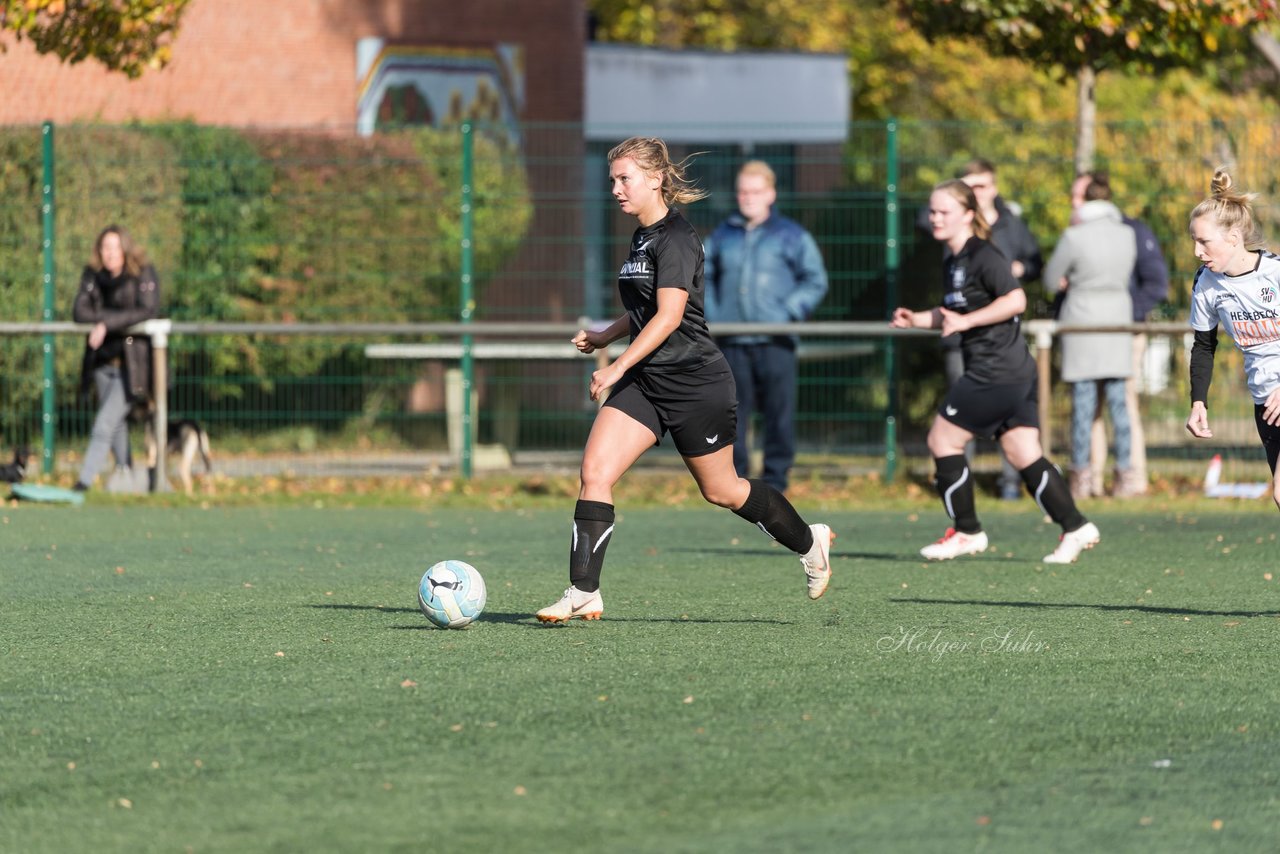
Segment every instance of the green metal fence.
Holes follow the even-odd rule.
[[[634,223],[617,211],[606,193],[602,143],[588,143],[575,125],[530,125],[512,128],[409,128],[363,137],[330,129],[275,132],[169,124],[0,127],[0,321],[65,320],[95,234],[109,222],[124,224],[150,253],[162,277],[165,315],[182,322],[417,322],[462,319],[466,285],[473,289],[474,321],[568,323],[617,314],[615,273]],[[690,173],[712,194],[686,211],[704,233],[732,210],[735,167],[748,156],[769,159],[779,176],[779,207],[815,234],[828,266],[832,289],[816,320],[881,321],[897,302],[924,307],[939,295],[936,247],[914,225],[929,188],[973,155],[996,161],[1002,195],[1018,203],[1047,254],[1067,221],[1073,129],[1062,124],[893,122],[849,124],[842,143],[782,145],[724,144],[725,128],[706,128],[707,142],[676,145],[676,155],[695,154]],[[367,339],[280,339],[256,335],[175,335],[171,342],[173,415],[205,418],[229,447],[253,449],[439,448],[446,442],[444,365],[366,359]],[[802,362],[798,431],[803,456],[883,454],[898,443],[914,457],[942,383],[935,345],[930,341],[814,339],[809,351],[844,354]],[[1280,129],[1270,124],[1151,123],[1100,128],[1100,165],[1110,169],[1120,206],[1152,223],[1170,261],[1174,290],[1162,319],[1183,317],[1195,263],[1185,236],[1185,216],[1207,187],[1209,164],[1229,153],[1244,184],[1274,199],[1279,179],[1269,167]],[[480,442],[516,441],[516,453],[579,449],[592,411],[583,393],[588,368],[577,362],[477,362],[474,372]],[[0,336],[0,443],[72,449],[83,443],[92,413],[76,396],[80,342]],[[1168,385],[1145,396],[1153,419],[1180,429],[1186,382],[1174,346]],[[1213,409],[1232,421],[1246,418],[1248,404],[1231,356],[1221,357]],[[1175,429],[1148,427],[1155,449],[1198,465],[1201,448],[1186,449]],[[1251,433],[1224,442],[1252,460]],[[1032,318],[1044,313],[1044,298],[1033,292]],[[53,290],[52,309],[46,309],[44,276]],[[1055,413],[1066,412],[1062,394],[1054,391]]]

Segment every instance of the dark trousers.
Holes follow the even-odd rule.
[[[1022,490],[1021,477],[1015,468],[1001,452],[1001,460],[1002,466],[999,481],[1002,497],[1019,498]],[[944,369],[948,386],[952,385],[958,378],[964,374],[964,361],[962,352],[959,347],[944,347]],[[973,441],[966,446],[966,458],[972,457]]]
[[[763,430],[764,465],[762,479],[777,490],[785,491],[795,454],[795,429],[794,422],[797,398],[797,361],[795,347],[789,342],[770,342],[758,344],[721,344],[722,349],[735,380],[738,402],[737,416],[738,426],[733,456],[735,468],[740,477],[748,477],[750,455],[748,427],[753,413],[760,412]]]

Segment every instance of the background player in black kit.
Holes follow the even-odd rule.
[[[691,225],[670,204],[692,202],[706,195],[687,181],[682,164],[672,163],[666,144],[657,138],[631,138],[609,152],[611,193],[623,211],[640,221],[619,276],[619,292],[626,313],[601,332],[580,331],[573,340],[579,351],[589,354],[629,334],[631,343],[616,361],[592,374],[589,393],[593,401],[613,388],[594,423],[583,454],[579,499],[575,508],[569,570],[571,585],[560,600],[536,613],[541,622],[599,619],[603,611],[599,582],[606,547],[614,528],[613,486],[634,462],[668,432],[707,501],[734,511],[801,556],[811,600],[823,595],[830,579],[829,550],[833,534],[825,524],[807,525],[783,495],[761,480],[745,480],[737,476],[732,458],[736,427],[736,392],[730,368],[708,332],[703,310],[703,244]]]
[[[943,306],[918,313],[902,307],[895,310],[890,324],[899,328],[940,328],[944,335],[960,332],[965,372],[949,389],[926,439],[936,467],[935,485],[954,524],[940,540],[921,549],[922,556],[937,561],[985,551],[989,541],[976,515],[973,480],[963,449],[974,436],[994,437],[1043,511],[1064,529],[1058,547],[1043,559],[1048,563],[1073,563],[1082,551],[1095,546],[1101,537],[1097,528],[1080,514],[1059,471],[1044,457],[1039,435],[1035,365],[1020,330],[1020,316],[1026,306],[1026,295],[1011,272],[1008,259],[988,241],[990,233],[971,188],[957,179],[936,185],[930,197],[929,219],[933,236],[947,245]]]

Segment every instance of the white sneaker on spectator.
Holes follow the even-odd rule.
[[[585,592],[571,586],[564,593],[561,599],[555,603],[538,611],[535,616],[542,622],[557,623],[564,622],[577,618],[589,621],[601,619],[603,609],[603,601],[599,591]]]
[[[1066,564],[1075,563],[1082,551],[1091,548],[1100,542],[1100,533],[1094,524],[1090,522],[1075,531],[1062,533],[1059,544],[1053,552],[1043,558],[1043,562],[1053,564]]]
[[[831,575],[829,555],[831,544],[835,537],[829,526],[822,524],[814,524],[810,526],[815,541],[809,552],[800,558],[807,577],[808,597],[815,600],[821,597],[827,589]]]
[[[953,528],[948,528],[944,536],[934,543],[924,547],[920,550],[920,554],[930,560],[946,560],[965,555],[982,553],[988,549],[988,538],[984,531],[973,534],[967,534],[960,532]]]

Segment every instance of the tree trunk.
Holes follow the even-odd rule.
[[[1249,37],[1253,44],[1276,70],[1280,71],[1280,44],[1275,37],[1259,28],[1255,28]]]
[[[1096,145],[1096,73],[1090,65],[1084,65],[1078,70],[1077,123],[1077,130],[1075,160],[1075,170],[1077,175],[1093,170]]]

